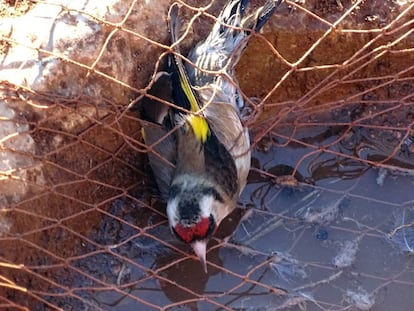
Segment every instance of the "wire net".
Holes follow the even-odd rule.
[[[244,310],[396,310],[411,310],[414,285],[414,266],[412,257],[414,245],[414,170],[414,89],[413,2],[409,1],[311,0],[301,2],[285,1],[260,34],[255,34],[237,67],[237,78],[251,114],[246,123],[251,133],[253,149],[252,167],[248,184],[240,199],[239,206],[224,222],[208,248],[208,275],[204,272],[190,248],[180,243],[170,234],[165,214],[165,204],[159,200],[147,158],[154,148],[143,144],[140,129],[140,115],[133,108],[142,98],[165,100],[163,96],[149,92],[170,48],[166,20],[170,1],[87,1],[83,4],[67,1],[16,1],[2,1],[0,95],[0,307],[9,310]],[[208,33],[225,1],[217,0],[210,3],[181,2],[185,37],[182,46],[183,54]]]

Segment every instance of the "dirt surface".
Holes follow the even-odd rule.
[[[34,4],[32,1],[28,0],[4,0],[0,2],[0,17],[6,18],[10,17],[14,17],[18,16],[23,15],[29,11],[30,9]]]

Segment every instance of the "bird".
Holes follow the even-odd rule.
[[[162,85],[160,89],[171,90],[172,105],[168,105],[162,100],[151,104],[147,101],[143,106],[142,132],[145,144],[151,148],[148,154],[150,164],[161,195],[167,202],[166,212],[170,229],[179,240],[191,246],[207,273],[206,252],[207,244],[224,218],[230,214],[237,205],[237,201],[246,184],[251,162],[251,153],[249,133],[242,123],[241,112],[244,104],[235,75],[235,67],[253,33],[259,31],[269,19],[282,0],[269,1],[249,15],[246,11],[249,0],[228,0],[221,11],[207,37],[192,48],[186,59],[182,56],[179,46],[182,39],[179,35],[182,27],[179,17],[180,4],[176,3],[171,5],[168,17],[172,51],[169,55],[167,73],[161,72],[156,77],[157,83]],[[168,96],[162,95],[161,99],[167,100]]]

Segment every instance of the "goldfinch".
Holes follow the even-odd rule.
[[[155,104],[159,108],[157,113],[148,112],[152,108],[144,105],[143,110],[147,120],[142,123],[145,143],[153,149],[149,154],[149,160],[160,191],[167,201],[167,215],[171,231],[182,241],[191,245],[206,271],[206,245],[223,219],[234,209],[239,195],[245,186],[251,160],[249,135],[247,129],[243,127],[240,117],[240,111],[244,103],[234,76],[234,69],[253,31],[259,31],[273,13],[280,1],[268,1],[251,15],[244,16],[248,0],[230,0],[224,7],[207,38],[196,45],[189,53],[188,60],[184,62],[178,47],[180,24],[178,16],[179,6],[176,2],[170,7],[169,22],[173,52],[170,56],[169,75],[160,76],[160,81],[171,87],[174,106],[170,106],[159,103]],[[233,78],[230,82],[224,73]]]

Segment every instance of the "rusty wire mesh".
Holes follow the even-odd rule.
[[[414,267],[412,257],[414,245],[414,170],[414,43],[413,26],[414,4],[410,1],[285,1],[261,34],[254,35],[237,68],[237,76],[242,93],[249,105],[251,117],[246,123],[250,130],[254,152],[249,182],[240,200],[240,207],[225,221],[209,246],[207,258],[209,273],[205,274],[189,248],[175,240],[168,230],[164,204],[158,198],[146,155],[153,149],[143,144],[139,126],[140,116],[132,107],[144,97],[156,99],[157,95],[148,93],[166,55],[171,52],[165,20],[170,1],[149,2],[125,1],[118,18],[106,19],[95,12],[50,1],[11,1],[2,3],[2,16],[20,18],[40,4],[57,7],[65,23],[81,17],[84,24],[99,27],[100,35],[95,51],[86,51],[92,58],[83,57],[80,44],[76,55],[44,45],[29,44],[1,30],[2,72],[9,70],[4,61],[14,48],[26,48],[38,54],[40,61],[52,59],[61,64],[71,76],[57,83],[50,78],[43,85],[1,77],[0,160],[0,307],[9,310],[161,310],[182,308],[186,310],[398,310],[411,310],[414,285]],[[206,34],[225,1],[217,0],[210,3],[183,2],[183,18],[187,17],[186,36],[182,47],[185,52]],[[122,59],[113,59],[109,51],[127,51]],[[31,64],[22,62],[21,71]]]

